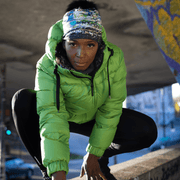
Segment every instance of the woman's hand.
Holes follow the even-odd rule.
[[[107,180],[106,179],[103,173],[101,172],[100,167],[98,161],[99,157],[96,156],[92,154],[87,153],[84,157],[84,161],[81,168],[81,172],[80,177],[83,177],[85,173],[87,174],[87,178],[85,179],[90,180],[92,177],[93,179],[94,180],[101,180],[102,177],[103,180]]]
[[[66,180],[66,175],[65,171],[59,171],[52,174],[52,180]]]

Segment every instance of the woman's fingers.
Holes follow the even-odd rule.
[[[87,172],[86,180],[101,180],[104,179],[102,180],[107,180],[103,173],[101,172],[91,174]]]
[[[97,176],[96,175],[95,180],[101,180],[101,178]]]
[[[86,180],[91,180],[91,177],[87,175],[86,178]]]
[[[103,173],[102,172],[98,175],[100,175],[100,180],[101,180],[102,177],[103,180],[107,180]],[[98,178],[98,180],[99,180],[99,179]]]

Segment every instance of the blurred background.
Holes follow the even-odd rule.
[[[174,56],[178,50],[173,46],[174,49],[171,49],[172,44],[165,42],[160,44],[163,31],[157,30],[157,33],[151,29],[151,21],[148,21],[152,12],[158,16],[158,10],[166,10],[166,7],[170,7],[177,1],[161,1],[159,5],[147,0],[150,4],[143,6],[142,1],[132,0],[93,0],[98,6],[107,35],[107,40],[121,48],[124,53],[125,61],[127,69],[127,88],[128,96],[124,103],[124,107],[136,110],[146,114],[153,118],[158,128],[158,137],[155,143],[149,148],[139,151],[116,156],[110,159],[110,165],[123,162],[133,158],[141,156],[149,152],[175,144],[180,143],[180,88],[178,83],[179,71],[179,61]],[[62,18],[67,6],[72,0],[33,0],[29,1],[17,0],[12,1],[8,0],[0,0],[0,25],[1,29],[0,38],[0,84],[1,90],[0,99],[1,103],[0,108],[1,128],[0,145],[0,153],[0,160],[14,157],[12,163],[17,163],[15,170],[24,164],[28,167],[25,173],[30,173],[28,176],[33,180],[42,179],[41,173],[34,161],[29,155],[16,132],[12,118],[11,109],[11,101],[12,97],[16,91],[22,88],[26,88],[33,89],[37,62],[45,52],[45,45],[49,29],[54,23]],[[82,159],[86,152],[85,149],[88,143],[88,138],[80,135],[71,133],[70,143],[71,155],[71,160],[69,166],[70,170],[68,175],[68,179],[79,175]],[[176,16],[172,13],[171,8],[167,12],[172,21],[172,26],[176,19],[174,17],[179,18],[180,13]],[[173,36],[177,43],[175,46],[180,47],[180,36],[176,36],[177,32],[173,32]],[[168,53],[164,54],[166,45],[169,49],[171,61],[167,58]],[[148,15],[143,16],[144,10]],[[174,61],[178,64],[168,63]],[[158,20],[160,26],[160,16]],[[16,158],[21,158],[22,162]],[[8,166],[13,165],[9,162]],[[33,171],[32,175],[29,169]],[[153,11],[150,6],[154,8]]]

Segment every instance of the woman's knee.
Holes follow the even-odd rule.
[[[17,91],[14,95],[12,99],[12,109],[18,109],[22,108],[21,109],[25,108],[25,106],[29,105],[29,103],[31,100],[33,96],[33,93],[28,89],[21,89]]]
[[[144,138],[144,143],[145,143],[147,147],[149,147],[156,141],[158,134],[157,127],[153,119],[149,118],[147,124],[147,126],[145,126],[143,132],[144,130],[144,136],[143,140]]]
[[[31,106],[35,106],[34,109],[36,106],[35,100],[36,96],[35,98],[35,94],[32,90],[26,89],[21,89],[15,93],[12,99],[11,106],[12,106],[12,110],[13,120],[16,121],[25,121],[23,120],[28,118],[27,117],[29,114],[31,110],[30,111],[31,107]]]

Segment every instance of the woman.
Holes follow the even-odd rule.
[[[46,46],[46,52],[42,58],[37,62],[37,69],[35,87],[37,102],[37,112],[39,116],[39,123],[41,143],[41,151],[42,163],[47,169],[48,175],[55,180],[65,180],[68,172],[68,165],[70,156],[69,143],[70,132],[82,134],[90,137],[81,171],[81,177],[86,173],[88,178],[112,180],[116,178],[110,173],[108,166],[108,158],[114,155],[127,152],[131,152],[148,147],[156,140],[157,134],[156,126],[153,120],[147,116],[140,113],[122,108],[122,104],[126,97],[126,70],[123,53],[121,49],[107,41],[105,31],[101,23],[101,18],[96,5],[92,2],[82,0],[78,1],[74,1],[69,5],[63,18],[51,27],[48,36],[48,40]]]

